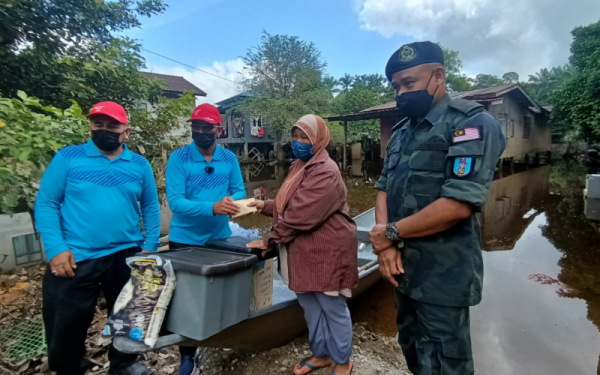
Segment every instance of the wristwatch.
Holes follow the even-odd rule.
[[[399,232],[394,222],[393,222],[386,225],[386,236],[389,240],[393,242],[397,242],[402,241],[402,239],[399,234]]]

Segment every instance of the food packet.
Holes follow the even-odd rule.
[[[163,261],[158,255],[129,257],[125,260],[132,270],[130,279],[120,293],[109,317],[103,332],[103,336],[127,336],[133,340],[141,342],[152,348],[158,339],[162,323],[175,288],[176,278],[170,261]]]

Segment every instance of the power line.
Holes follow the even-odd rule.
[[[141,48],[142,50],[155,55],[166,59],[177,63],[190,68],[213,76],[222,79],[236,84],[240,84],[240,83],[229,79],[218,75],[195,67],[190,65],[173,59],[168,57],[146,49],[145,48]]]

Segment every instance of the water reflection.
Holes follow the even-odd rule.
[[[481,215],[485,270],[483,303],[472,309],[472,338],[477,371],[482,374],[600,374],[598,366],[600,347],[600,226],[585,218],[582,191],[586,169],[581,166],[560,164],[551,167],[545,166],[498,178],[491,183],[489,200]],[[394,301],[391,287],[385,281],[380,283],[352,304],[353,320],[367,323],[371,328],[388,335],[396,335]],[[348,186],[350,204],[357,201],[363,210],[374,205],[373,184],[362,183],[360,178]]]
[[[482,230],[482,243],[483,249],[488,251],[503,250],[512,250],[527,227],[543,210],[543,206],[549,191],[550,166],[543,166],[538,168],[497,179],[490,185],[490,194],[488,201],[481,214]]]
[[[483,302],[472,309],[472,338],[477,371],[482,374],[600,374],[598,366],[600,349],[600,224],[587,219],[585,203],[582,194],[587,169],[583,166],[562,163],[551,166],[544,166],[510,175],[506,173],[491,183],[489,199],[481,214],[485,272]],[[372,329],[391,336],[396,335],[394,301],[391,285],[382,281],[351,304],[352,316],[355,321],[367,323]],[[349,173],[345,178],[348,191],[348,200],[352,215],[356,215],[373,207],[377,193],[374,186],[381,168],[381,162],[355,161],[349,167]],[[273,196],[285,177],[287,167],[278,166],[264,166],[259,172],[243,171],[249,197],[258,192]],[[259,215],[249,215],[238,220],[245,227],[270,226],[270,219]]]

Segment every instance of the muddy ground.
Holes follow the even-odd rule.
[[[242,352],[233,350],[211,349],[201,349],[198,358],[198,369],[195,375],[236,374],[256,375],[273,374],[292,374],[292,369],[296,361],[310,355],[306,333],[291,343],[282,347],[262,352]],[[37,265],[31,267],[17,270],[5,275],[0,275],[0,336],[10,328],[27,321],[34,321],[41,316],[41,282],[47,265]],[[354,354],[352,359],[355,363],[354,375],[368,375],[409,374],[396,339],[371,332],[362,324],[354,324]],[[107,352],[110,341],[101,337],[101,332],[106,320],[105,303],[100,299],[97,308],[97,312],[89,331],[86,344],[88,357],[93,363],[86,374],[105,375],[108,369]],[[13,362],[9,360],[9,351],[15,344],[17,339],[0,341],[0,375],[18,375],[49,374],[45,351],[41,350],[31,358]],[[179,354],[176,348],[168,348],[156,352],[143,354],[140,359],[155,371],[157,375],[169,375],[178,373]],[[331,374],[333,367],[313,372],[317,374]]]

